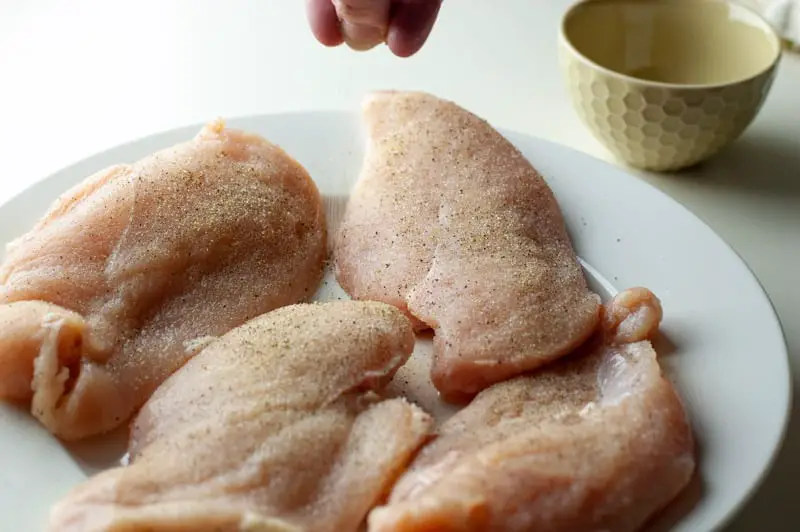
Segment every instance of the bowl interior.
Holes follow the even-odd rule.
[[[590,0],[578,4],[568,11],[563,22],[562,35],[577,53],[600,67],[628,76],[653,82],[687,85],[719,85],[748,79],[770,68],[780,56],[780,40],[767,22],[747,8],[720,0]]]

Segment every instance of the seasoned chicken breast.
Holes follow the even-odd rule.
[[[345,532],[358,530],[370,508],[386,493],[429,431],[430,417],[403,399],[381,400],[378,394],[411,353],[415,342],[411,324],[397,309],[379,302],[339,302],[294,305],[260,316],[215,341],[162,384],[134,421],[130,446],[131,465],[103,472],[75,489],[53,509],[50,530],[62,532],[137,531],[205,532],[251,531],[288,532]]]
[[[351,196],[334,248],[337,281],[353,298],[378,300],[393,304],[415,319],[417,330],[429,327],[435,330],[435,350],[431,381],[447,399],[468,398],[489,385],[543,365],[569,353],[591,335],[599,320],[600,299],[589,290],[556,200],[545,181],[517,149],[486,122],[454,104],[423,93],[383,92],[370,95],[363,106],[369,141],[361,176]]]
[[[264,312],[299,301],[314,293],[322,275],[326,252],[326,228],[320,194],[306,171],[280,148],[255,135],[224,128],[220,121],[205,127],[195,138],[130,164],[123,164],[102,170],[63,195],[31,231],[8,245],[6,258],[0,267],[0,398],[31,402],[32,413],[52,432],[63,439],[76,439],[104,432],[123,424],[160,384],[209,340]]]
[[[480,393],[471,404],[442,424],[437,439],[424,448],[394,488],[387,503],[370,512],[369,532],[598,532],[631,532],[638,529],[656,512],[664,507],[689,483],[695,467],[692,431],[679,397],[668,380],[662,376],[656,354],[647,338],[657,327],[662,315],[659,301],[646,289],[625,290],[610,302],[604,320],[604,331],[574,354],[536,372],[496,384]]]

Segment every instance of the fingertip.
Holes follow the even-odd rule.
[[[306,6],[307,16],[310,28],[316,39],[325,46],[332,47],[340,45],[344,42],[344,38],[334,6],[331,0],[306,0]]]
[[[420,50],[424,44],[424,41],[418,43],[412,42],[403,37],[400,38],[392,37],[391,31],[388,36],[386,43],[393,55],[400,58],[407,58],[412,56]]]
[[[437,19],[441,4],[441,0],[431,0],[429,1],[399,4],[392,16],[386,42],[393,54],[399,57],[406,58],[416,54],[423,46],[427,40]]]

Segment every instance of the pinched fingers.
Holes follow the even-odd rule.
[[[441,6],[441,0],[307,0],[307,7],[309,22],[313,33],[319,41],[327,46],[335,46],[345,42],[352,48],[358,50],[367,50],[381,43],[386,43],[394,54],[401,57],[407,57],[419,51],[429,36]]]

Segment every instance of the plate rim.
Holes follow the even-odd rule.
[[[773,470],[778,457],[783,449],[791,417],[793,398],[795,394],[787,342],[783,324],[773,302],[761,281],[741,254],[704,220],[676,199],[652,184],[639,178],[623,165],[616,165],[575,148],[517,130],[496,125],[487,119],[490,125],[516,146],[512,138],[524,138],[532,142],[551,147],[555,150],[570,153],[604,167],[651,194],[660,196],[694,222],[701,226],[730,252],[732,256],[742,264],[759,289],[760,295],[767,304],[780,337],[781,354],[780,359],[784,375],[785,394],[780,429],[771,447],[769,456],[748,486],[719,518],[711,530],[722,530],[735,519],[761,488]],[[18,203],[28,194],[36,194],[38,189],[47,187],[49,182],[62,175],[76,172],[79,168],[114,152],[126,150],[143,143],[177,135],[181,132],[192,131],[191,136],[213,119],[193,121],[147,134],[137,136],[121,143],[108,145],[71,161],[35,180],[0,203],[0,212],[8,206]],[[335,109],[308,109],[283,111],[272,113],[233,114],[222,118],[226,126],[237,128],[242,122],[262,122],[270,120],[297,120],[305,117],[322,115],[330,120],[351,120],[359,116],[358,111]],[[279,146],[283,147],[280,142],[275,142]],[[66,188],[57,194],[66,192]]]

